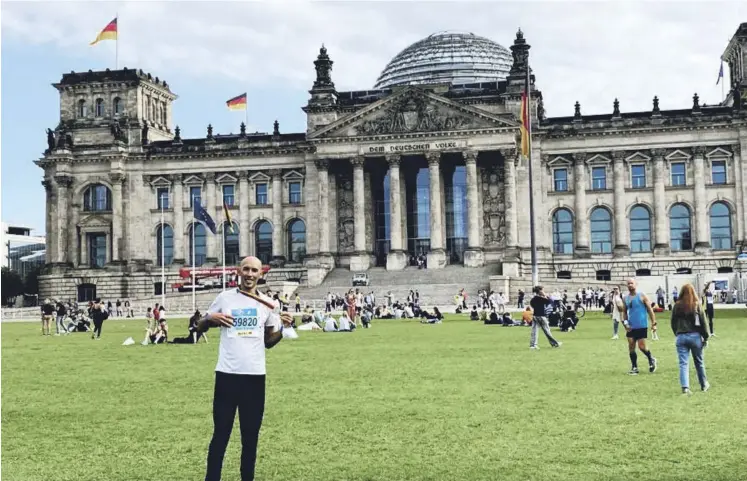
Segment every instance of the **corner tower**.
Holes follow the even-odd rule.
[[[167,82],[142,71],[125,68],[121,70],[90,71],[82,73],[72,72],[63,76],[59,83],[52,84],[60,92],[60,123],[55,130],[57,138],[68,138],[75,145],[94,145],[109,144],[115,141],[122,142],[127,145],[140,144],[155,140],[171,140],[174,136],[171,129],[172,121],[172,102],[178,97],[170,91]]]
[[[737,109],[744,109],[747,104],[747,23],[741,23],[734,35],[727,46],[721,58],[724,61],[728,63],[730,80],[729,87],[729,93],[725,100],[725,105],[729,106],[733,106]]]

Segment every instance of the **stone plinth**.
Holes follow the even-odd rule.
[[[447,264],[447,257],[446,252],[442,249],[435,249],[428,252],[427,257],[427,269],[440,269],[444,268]]]
[[[364,253],[356,253],[350,257],[350,271],[364,271],[369,269],[371,265],[371,258],[368,254]]]
[[[387,261],[386,266],[387,270],[402,270],[406,267],[407,263],[407,256],[404,251],[398,250],[400,251],[390,251],[387,255]]]
[[[484,252],[480,249],[475,249],[469,248],[464,253],[464,263],[465,267],[482,267],[485,263],[485,259]],[[429,263],[428,267],[430,267],[430,258]]]

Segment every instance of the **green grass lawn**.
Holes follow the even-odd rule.
[[[717,311],[717,337],[706,352],[706,366],[713,390],[701,393],[691,365],[692,398],[680,395],[673,337],[662,317],[661,340],[650,345],[660,364],[657,373],[630,377],[626,342],[610,340],[612,322],[598,314],[585,317],[577,333],[554,333],[564,343],[561,349],[551,349],[543,337],[538,352],[528,350],[529,328],[488,326],[452,317],[441,325],[424,325],[411,321],[377,321],[372,329],[348,334],[301,333],[301,339],[283,342],[268,353],[268,395],[257,468],[257,480],[381,481],[404,480],[668,480],[731,481],[747,478],[747,324],[745,311]],[[2,323],[2,476],[7,481],[122,480],[202,480],[212,425],[211,406],[218,337],[213,331],[208,345],[120,346],[128,335],[141,342],[145,322],[107,320],[101,341],[92,341],[87,334],[41,337],[37,323]],[[224,480],[238,480],[240,439],[237,425],[226,455]],[[172,334],[183,335],[187,320],[170,320]]]

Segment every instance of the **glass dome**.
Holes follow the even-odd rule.
[[[407,47],[392,59],[380,75],[374,87],[376,90],[399,85],[442,83],[459,84],[503,80],[508,76],[512,62],[512,56],[509,50],[495,42],[471,33],[439,32],[431,35]]]

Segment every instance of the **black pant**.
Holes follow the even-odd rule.
[[[93,321],[94,323],[94,328],[93,333],[96,337],[100,337],[103,323],[103,320],[96,320],[95,317]]]
[[[241,464],[241,481],[253,481],[255,468],[258,437],[263,418],[265,399],[265,375],[251,375],[229,374],[216,371],[213,407],[214,432],[209,447],[205,481],[220,481],[223,461],[225,453],[231,435],[237,407],[239,414],[241,439],[242,443]]]
[[[706,303],[706,314],[708,318],[710,333],[713,334],[713,324],[714,312],[714,308],[713,304]]]

